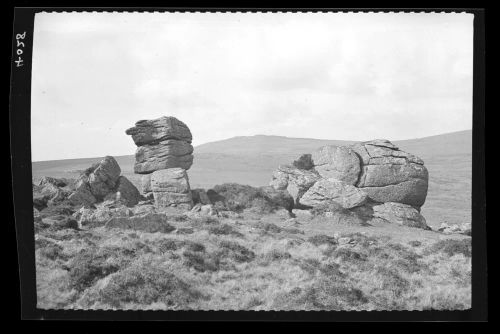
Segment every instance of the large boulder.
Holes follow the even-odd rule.
[[[108,220],[105,225],[106,228],[111,228],[128,229],[135,230],[152,233],[159,232],[164,233],[168,233],[174,230],[176,228],[169,224],[166,215],[162,213],[148,213],[129,217],[114,217]]]
[[[360,164],[360,160],[358,156],[351,148],[343,146],[335,146],[332,145],[328,146],[324,146],[313,152],[312,157],[314,168],[323,178],[331,178],[339,180],[351,185],[355,185],[358,181],[361,169]]]
[[[148,174],[158,170],[172,168],[178,168],[189,169],[193,162],[193,148],[191,144],[192,140],[192,136],[190,130],[185,124],[174,117],[162,117],[154,120],[144,120],[138,121],[134,127],[126,130],[126,134],[131,135],[134,142],[138,147],[135,155],[136,161],[134,167],[134,172],[138,174]]]
[[[97,200],[90,190],[90,187],[86,178],[82,178],[77,181],[74,192],[68,197],[68,201],[73,205],[82,205],[86,207],[92,206]]]
[[[188,177],[185,169],[179,168],[172,168],[155,171],[151,175],[151,185],[156,207],[159,209],[172,206],[189,210],[193,207],[193,202]]]
[[[153,144],[147,144],[137,148],[135,156],[136,161],[134,167],[134,172],[138,174],[146,174],[151,173],[157,170],[180,167],[186,170],[190,168],[193,162],[193,148],[191,144],[183,141],[169,139]]]
[[[366,202],[367,198],[366,194],[361,190],[347,183],[331,178],[333,179],[321,179],[308,189],[300,199],[300,204],[306,206],[315,207],[334,202],[340,205],[345,209],[350,209],[362,205]]]
[[[98,198],[103,198],[115,189],[118,179],[121,173],[121,169],[117,162],[114,158],[110,156],[106,156],[97,166],[94,170],[88,177],[88,183],[90,187],[90,190],[93,195]]]
[[[375,140],[367,142],[359,143],[351,146],[352,150],[356,152],[360,158],[361,164],[361,173],[358,181],[355,185],[363,190],[371,200],[382,203],[389,202],[396,202],[410,205],[416,207],[421,207],[424,203],[426,198],[428,186],[428,172],[421,159],[413,155],[403,151],[387,140]]]
[[[430,229],[426,223],[425,219],[415,207],[400,203],[388,202],[382,204],[373,206],[373,217],[383,219],[391,223],[412,227],[420,228],[425,229]]]
[[[68,201],[73,205],[82,205],[85,207],[91,207],[97,203],[108,200],[118,201],[128,206],[133,206],[139,202],[141,195],[137,188],[125,177],[120,175],[121,169],[115,159],[110,156],[106,156],[103,160],[89,168],[82,173],[76,183],[74,191],[68,197]]]
[[[184,141],[191,143],[192,137],[190,130],[183,122],[173,117],[164,116],[160,118],[152,120],[141,120],[136,122],[135,126],[126,130],[126,134],[131,136],[137,146],[141,146],[162,141],[168,139],[172,139]]]
[[[271,183],[270,181],[270,186],[277,190],[287,190],[294,200],[296,205],[300,205],[300,200],[303,195],[313,184],[321,178],[321,176],[313,170],[300,169],[289,165],[280,165],[277,170],[273,173]]]

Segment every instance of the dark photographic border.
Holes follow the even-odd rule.
[[[288,8],[170,8],[153,7],[141,8],[134,7],[112,8],[60,8],[44,7],[42,8],[15,8],[12,43],[10,102],[9,118],[10,124],[10,140],[14,215],[16,233],[22,319],[95,320],[186,320],[209,321],[225,320],[238,321],[258,320],[265,321],[482,321],[487,320],[488,300],[486,224],[485,157],[485,9],[408,8],[370,9]],[[264,11],[283,12],[465,12],[474,14],[473,115],[473,136],[472,227],[474,237],[472,239],[472,309],[464,311],[302,311],[111,311],[77,310],[44,310],[36,308],[35,254],[32,201],[31,140],[30,126],[31,90],[31,63],[34,21],[35,13],[44,12],[105,12],[109,11],[124,12],[194,12],[259,12]],[[18,44],[16,36],[25,32],[24,48]],[[18,67],[16,60],[22,59],[22,66]]]

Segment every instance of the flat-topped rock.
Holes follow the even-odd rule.
[[[141,120],[136,122],[135,126],[126,130],[126,135],[131,135],[136,145],[140,146],[157,143],[164,140],[171,139],[183,141],[191,144],[192,136],[190,131],[186,124],[174,117],[169,116],[165,116],[157,119],[149,120]]]

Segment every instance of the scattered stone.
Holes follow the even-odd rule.
[[[49,228],[54,230],[69,229],[79,229],[78,222],[72,217],[70,217],[62,215],[56,215],[48,218],[43,218],[42,221],[45,224],[49,225]]]
[[[160,232],[163,233],[169,233],[176,229],[175,227],[169,224],[167,220],[167,216],[165,214],[157,213],[148,213],[146,214],[128,217],[114,217],[107,221],[105,225],[106,228],[111,228],[128,229],[142,231],[152,233]]]
[[[103,206],[96,207],[96,209],[82,208],[78,211],[73,214],[74,219],[78,220],[79,227],[95,227],[103,225],[110,219],[114,217],[128,217],[134,215],[133,211],[129,208],[124,206],[113,207]]]
[[[67,181],[62,179],[55,178],[46,176],[45,176],[41,178],[38,183],[38,186],[44,186],[48,184],[55,185],[53,186],[59,187],[63,187],[67,186]]]
[[[338,245],[343,245],[354,244],[355,242],[355,240],[349,237],[341,237],[337,238]]]
[[[385,220],[391,223],[412,227],[420,228],[425,229],[430,229],[426,222],[425,218],[414,208],[412,206],[400,203],[389,202],[378,205],[373,205],[373,216],[376,218],[380,218]]]
[[[312,154],[312,158],[315,170],[324,178],[331,178],[339,180],[351,185],[355,185],[358,181],[360,173],[360,160],[358,156],[351,148],[343,146],[337,146],[331,145],[322,147]]]
[[[303,205],[312,207],[324,205],[324,204],[334,202],[342,206],[343,208],[348,209],[363,205],[366,202],[367,198],[366,194],[361,190],[351,185],[335,179],[322,179],[318,181],[301,197],[300,202]]]
[[[134,215],[138,215],[148,213],[156,213],[156,207],[152,204],[143,204],[139,205],[139,204],[132,208],[131,208]]]
[[[438,231],[447,234],[462,234],[466,235],[471,236],[471,223],[465,223],[460,225],[458,224],[452,224],[442,223],[438,229]]]
[[[217,210],[210,204],[206,204],[208,205],[202,205],[200,209],[200,214],[208,216],[217,216]]]

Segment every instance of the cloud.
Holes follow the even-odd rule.
[[[291,14],[114,13],[38,13],[35,22],[32,93],[32,155],[35,160],[130,154],[134,151],[133,141],[123,132],[138,120],[170,115],[177,117],[189,125],[193,133],[195,145],[239,135],[268,134],[295,137],[360,140],[383,137],[395,140],[418,137],[472,128],[472,16],[467,14]]]

